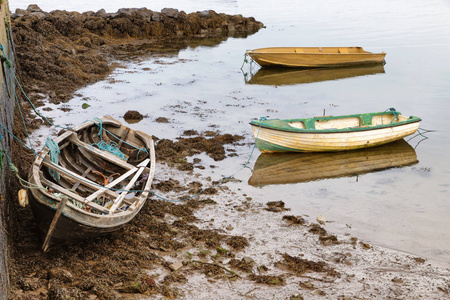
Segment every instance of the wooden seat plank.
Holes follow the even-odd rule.
[[[81,176],[84,178],[86,178],[86,177],[92,169],[91,167],[88,167],[85,171]],[[76,190],[80,184],[80,182],[78,182],[74,184],[71,189],[75,191],[76,191]]]
[[[134,166],[121,159],[114,155],[106,151],[101,150],[93,147],[93,146],[87,144],[78,139],[77,134],[72,134],[69,139],[71,142],[96,155],[119,166],[128,170],[129,170],[135,167]]]
[[[150,159],[148,159],[139,165],[140,167],[139,169],[124,189],[119,196],[114,201],[114,203],[110,209],[110,213],[114,213],[117,209],[121,204],[124,198],[128,193],[128,190],[130,190],[144,170],[146,166],[150,161]],[[144,166],[143,163],[146,162]]]
[[[106,208],[93,202],[86,202],[85,199],[77,194],[70,191],[42,177],[41,182],[47,186],[63,194],[81,203],[82,203],[102,212],[107,213],[109,212]]]
[[[141,168],[142,168],[143,170],[150,160],[151,159],[146,159],[136,167],[135,167],[122,175],[107,185],[105,187],[101,188],[94,193],[88,197],[86,199],[90,201],[94,199],[102,194],[106,191],[113,187],[127,178],[137,171]]]
[[[82,176],[62,167],[54,164],[49,161],[50,160],[44,159],[46,160],[43,160],[42,164],[48,168],[56,171],[60,173],[61,176],[63,176],[67,177],[73,181],[80,182],[84,185],[96,190],[103,187],[96,183],[86,178],[83,178]],[[119,194],[111,190],[107,189],[106,192],[109,195],[113,197],[117,197]]]

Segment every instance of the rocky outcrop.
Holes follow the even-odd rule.
[[[27,10],[18,9],[11,16],[16,26],[30,25],[37,33],[47,36],[51,33],[50,29],[65,36],[87,34],[120,38],[126,37],[141,38],[158,38],[178,36],[196,36],[203,37],[225,35],[245,35],[253,33],[262,28],[263,24],[251,17],[247,18],[240,15],[228,15],[216,12],[212,10],[192,13],[188,14],[173,8],[163,8],[160,13],[144,8],[123,8],[114,13],[106,13],[104,9],[94,12],[90,11],[82,13],[57,10],[48,13],[43,11],[36,5],[30,5]]]

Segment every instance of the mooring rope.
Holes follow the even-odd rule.
[[[1,170],[3,170],[3,160],[4,156],[6,156],[8,164],[13,174],[15,175],[22,187],[26,188],[47,190],[46,188],[33,184],[21,178],[19,174],[18,168],[13,164],[12,160],[8,154],[8,152],[5,147],[3,143],[3,138],[0,132],[0,156]],[[0,126],[6,131],[10,134],[12,134],[3,126],[0,122]]]
[[[245,51],[244,55],[244,59],[242,64],[241,66],[241,70],[242,70],[245,64],[248,63],[247,56],[248,56],[247,51],[249,50]],[[250,57],[250,61],[252,62],[253,61]]]
[[[422,128],[419,127],[417,131],[417,134],[407,140],[407,142],[408,142],[413,139],[420,135],[423,138],[418,142],[414,148],[415,150],[421,142],[429,138],[423,134],[425,133],[434,132],[438,131],[436,130],[429,130]],[[421,131],[422,129],[423,133]]]

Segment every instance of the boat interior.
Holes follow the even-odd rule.
[[[367,53],[371,53],[366,51],[361,47],[274,47],[270,48],[263,48],[254,50],[254,52],[265,53],[298,53],[319,54],[344,54]]]
[[[396,115],[388,113],[382,114],[366,114],[358,116],[350,116],[341,118],[328,116],[329,117],[318,117],[306,119],[301,119],[289,121],[287,123],[289,126],[300,129],[310,129],[321,130],[334,129],[355,128],[368,127],[380,125],[393,123],[406,120],[407,118],[400,115]]]
[[[138,134],[126,127],[103,126],[102,134],[99,136],[98,126],[90,126],[76,133],[74,132],[59,145],[60,152],[58,166],[52,163],[48,154],[43,161],[44,168],[41,168],[40,177],[41,183],[54,191],[69,197],[69,201],[78,208],[98,214],[115,212],[119,208],[125,209],[139,200],[140,192],[127,192],[127,190],[143,190],[150,172],[149,164],[150,160],[148,151],[144,150],[146,146],[144,140],[139,141]],[[114,145],[126,157],[120,158],[109,152],[92,146],[101,142]],[[56,171],[59,175],[59,179],[54,177]]]

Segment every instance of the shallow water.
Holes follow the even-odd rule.
[[[109,80],[81,89],[78,96],[63,106],[73,109],[65,114],[59,105],[45,115],[54,118],[56,124],[63,126],[74,125],[99,115],[108,114],[120,120],[128,109],[139,111],[149,117],[132,126],[161,138],[175,138],[187,129],[212,130],[246,136],[245,143],[237,149],[239,155],[216,163],[204,155],[200,156],[205,166],[215,165],[219,168],[197,171],[216,179],[236,173],[241,182],[229,184],[260,203],[282,199],[294,214],[306,214],[313,220],[321,214],[330,222],[325,226],[328,230],[340,233],[349,233],[371,243],[389,247],[448,264],[450,260],[450,207],[449,200],[450,158],[450,140],[446,131],[450,124],[445,112],[450,111],[450,58],[450,3],[446,1],[358,1],[354,0],[332,1],[267,1],[263,0],[229,1],[151,1],[147,8],[157,11],[165,7],[179,8],[188,12],[212,9],[216,11],[254,17],[265,24],[266,28],[247,38],[231,38],[216,45],[196,45],[164,58],[140,58],[115,71]],[[361,173],[357,176],[351,172],[343,177],[255,186],[247,184],[252,174],[250,168],[240,169],[253,150],[253,139],[248,121],[264,116],[274,118],[310,117],[323,114],[334,115],[384,110],[393,106],[406,115],[415,115],[422,118],[421,128],[437,131],[424,134],[429,138],[422,141],[422,135],[408,140],[417,162],[392,168]],[[324,76],[314,75],[305,81],[289,79],[251,83],[252,74],[258,75],[258,67],[245,64],[241,72],[245,50],[267,46],[362,46],[370,52],[387,52],[386,63],[382,70],[358,70],[349,75]],[[58,9],[84,11],[104,8],[112,13],[122,6],[124,1],[76,1],[68,2],[44,0],[34,2],[47,11]],[[26,1],[13,1],[10,5],[11,10],[28,7]],[[260,153],[256,149],[248,164],[253,169]],[[143,7],[142,1],[127,1],[127,7]],[[166,117],[171,121],[167,124],[154,122],[157,117]],[[287,176],[294,177],[298,175],[292,169]],[[91,106],[87,109],[81,109],[83,102]],[[41,131],[43,141],[48,131]]]

